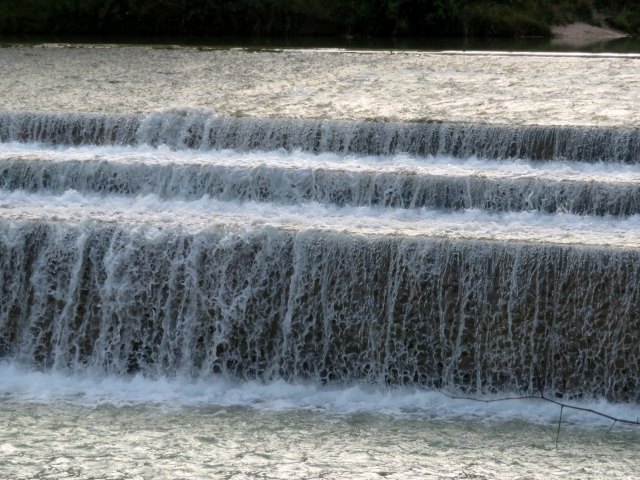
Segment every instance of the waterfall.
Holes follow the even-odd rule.
[[[61,145],[129,145],[146,144],[154,146],[165,145],[178,149],[192,148],[198,149],[272,150],[276,149],[385,155],[403,152],[419,155],[449,155],[462,158],[473,156],[498,159],[519,158],[638,163],[640,156],[640,138],[638,129],[561,126],[526,126],[429,122],[417,123],[399,122],[316,120],[234,117],[220,117],[207,112],[188,111],[184,112],[162,112],[143,115],[119,114],[0,112],[0,141],[39,142]]]
[[[375,384],[479,393],[543,391],[566,397],[600,397],[622,401],[640,402],[640,188],[640,136],[637,129],[334,121],[324,120],[225,118],[198,111],[142,115],[0,112],[0,357],[44,369],[118,375],[204,377],[215,375],[246,379]]]
[[[426,165],[401,168],[376,166],[374,158],[369,166],[347,165],[342,161],[319,162],[313,155],[277,156],[250,156],[246,158],[224,154],[218,155],[219,159],[198,160],[190,164],[188,158],[166,162],[144,154],[130,154],[123,158],[106,159],[91,152],[74,154],[80,159],[54,160],[61,155],[54,152],[40,152],[38,156],[19,154],[0,158],[0,188],[8,190],[42,191],[60,193],[70,189],[90,193],[126,195],[157,195],[163,198],[197,199],[205,195],[226,200],[255,200],[286,204],[317,202],[324,204],[446,209],[480,209],[499,212],[534,210],[549,213],[564,212],[589,215],[632,215],[640,213],[640,192],[634,179],[606,178],[607,171],[579,172],[570,176],[553,174],[555,166],[525,165],[505,176],[514,165],[504,164],[501,169],[489,168],[496,161],[456,164],[454,158],[438,168]]]

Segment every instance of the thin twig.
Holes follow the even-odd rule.
[[[564,407],[564,405],[562,405],[560,410],[560,414],[559,416],[557,432],[556,439],[556,451],[558,448],[560,431],[561,427],[562,415]]]
[[[513,400],[525,400],[529,399],[542,400],[559,406],[562,408],[566,408],[585,412],[606,418],[617,423],[621,423],[631,425],[640,426],[640,418],[633,420],[625,419],[616,417],[590,408],[576,406],[557,401],[544,396],[542,393],[539,395],[534,395],[514,396],[491,399],[485,399],[470,397],[452,395],[442,391],[438,390],[441,393],[451,399],[477,401],[475,402],[489,403]]]

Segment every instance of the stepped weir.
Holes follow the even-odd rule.
[[[640,131],[635,129],[231,118],[195,111],[139,115],[0,112],[0,357],[47,369],[156,377],[221,375],[233,378],[420,387],[478,394],[516,392],[640,402],[640,169]]]

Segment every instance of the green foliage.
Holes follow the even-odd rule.
[[[610,19],[611,25],[620,30],[640,35],[640,6],[635,9],[625,9]]]
[[[577,21],[583,21],[589,23],[594,23],[594,12],[596,9],[594,5],[594,0],[558,0],[560,1],[550,3],[550,12],[551,14],[549,20],[553,23],[562,24]]]
[[[28,34],[163,35],[338,35],[348,34],[367,36],[546,36],[550,34],[549,24],[577,20],[593,21],[595,11],[605,12],[612,24],[626,31],[636,32],[640,27],[640,2],[635,0],[333,0],[0,0],[0,34]]]

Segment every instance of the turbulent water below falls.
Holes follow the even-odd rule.
[[[559,450],[554,448],[555,428],[518,421],[443,420],[426,417],[400,419],[378,413],[332,414],[301,409],[266,411],[243,407],[193,407],[167,411],[149,404],[118,407],[106,405],[88,409],[66,404],[32,404],[2,402],[0,406],[0,420],[4,429],[0,435],[0,460],[0,472],[10,478],[224,478],[359,478],[490,479],[547,478],[554,476],[573,479],[592,478],[628,479],[634,477],[638,466],[637,433],[620,431],[607,432],[606,427],[590,431],[568,425],[562,430]]]
[[[364,386],[334,387],[282,382],[263,383],[228,380],[219,377],[194,381],[183,378],[175,380],[33,372],[7,363],[0,365],[0,472],[4,478],[255,478],[370,478],[374,477],[439,479],[446,478],[514,479],[523,478],[634,478],[639,460],[637,430],[619,425],[610,430],[611,422],[598,416],[564,409],[558,450],[555,446],[559,407],[537,400],[484,403],[450,399],[437,392],[412,389],[381,389]],[[638,413],[634,406],[599,401],[578,403],[611,415],[629,418]]]
[[[634,111],[633,58],[568,58],[562,68],[583,81],[583,98],[567,85],[559,58],[448,55],[217,51],[110,48],[55,49],[1,48],[0,61],[23,66],[24,79],[0,78],[8,93],[0,105],[0,174],[0,477],[5,478],[370,478],[375,475],[396,478],[634,478],[638,463],[638,428],[612,419],[636,420],[640,411],[640,136]],[[449,91],[419,96],[415,86],[429,80],[437,89],[475,68],[475,78],[497,68],[492,109],[475,109],[491,83],[468,80],[464,102]],[[320,62],[328,73],[340,65],[379,93],[369,104],[332,73],[320,91],[311,89],[309,69]],[[124,82],[150,78],[142,93],[114,96],[111,72]],[[263,65],[263,86],[237,72],[253,60]],[[526,83],[522,68],[540,74],[542,62],[556,82]],[[307,78],[294,92],[274,80],[274,72]],[[406,81],[395,90],[397,102],[385,100],[391,72],[396,80],[400,66]],[[428,113],[449,111],[445,122],[423,122],[412,107]],[[536,398],[502,401],[503,396],[539,397],[603,413],[606,417]],[[205,78],[217,87],[216,111],[184,108],[213,106]],[[139,55],[139,70],[123,69],[124,53]],[[616,81],[625,82],[629,96],[605,95]],[[549,85],[562,90],[572,107],[551,96]],[[78,101],[79,77],[94,87]],[[95,70],[70,69],[80,61],[96,62]],[[293,94],[318,101],[293,104]],[[347,97],[365,103],[351,111]],[[263,89],[274,86],[283,94],[277,98]],[[41,67],[53,60],[45,83]],[[556,114],[555,122],[541,121],[546,112]],[[438,93],[444,103],[425,106]],[[111,74],[95,77],[103,64]]]

